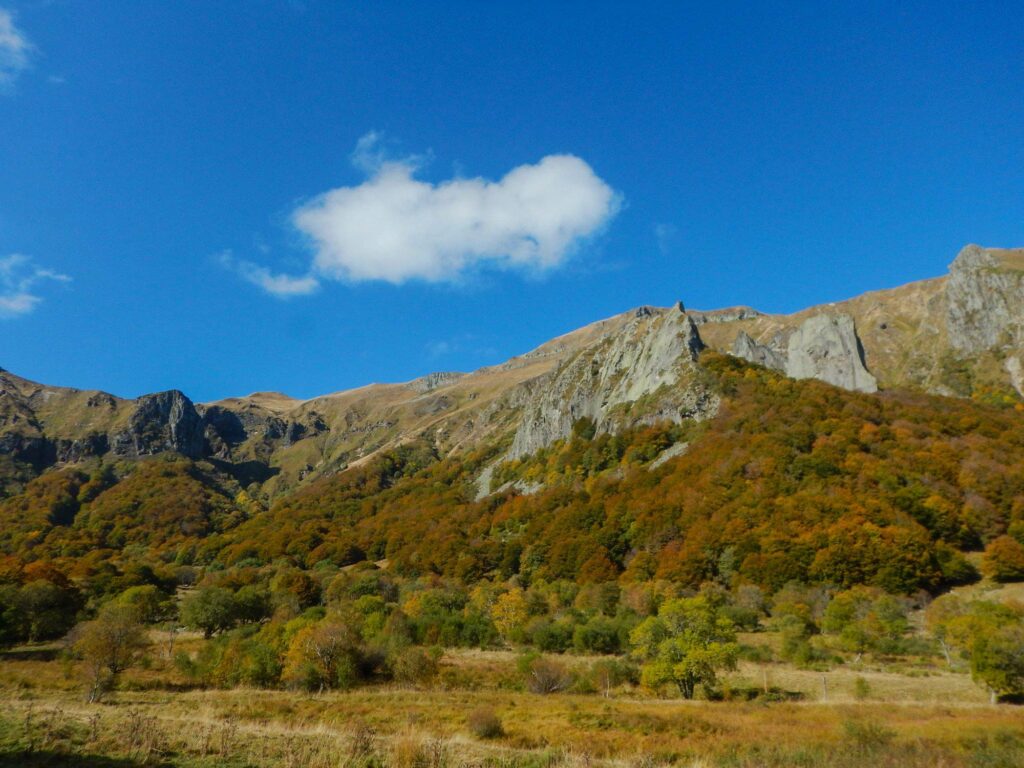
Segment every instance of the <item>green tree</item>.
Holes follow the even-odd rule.
[[[104,692],[114,685],[119,674],[133,664],[147,644],[147,639],[137,608],[116,603],[111,603],[104,607],[95,619],[79,625],[72,634],[72,650],[82,658],[88,689],[87,697],[89,702],[98,701]]]
[[[1015,696],[1024,694],[1024,624],[1016,624],[992,629],[978,638],[971,656],[971,672],[975,680],[985,685],[996,699],[1001,696]]]
[[[16,600],[18,612],[25,622],[25,636],[30,642],[61,637],[74,625],[77,611],[80,607],[80,601],[76,592],[71,589],[60,586],[48,580],[40,579],[29,582],[20,588]]]
[[[173,601],[161,590],[157,586],[148,584],[130,587],[115,598],[116,603],[123,606],[134,608],[138,613],[140,620],[145,623],[155,623],[165,619],[170,615],[173,615]]]
[[[238,608],[232,592],[224,587],[200,587],[184,600],[181,609],[181,620],[185,626],[203,631],[205,638],[209,639],[216,632],[229,629],[235,625],[238,614]]]
[[[739,651],[733,623],[721,613],[720,607],[703,595],[694,597],[669,600],[662,605],[656,616],[647,618],[629,635],[635,653],[642,661],[641,680],[646,687],[655,688],[671,683],[677,686],[680,693],[686,699],[693,698],[697,684],[709,690],[717,683],[717,671],[735,669]]]
[[[972,677],[990,691],[994,703],[998,697],[1024,694],[1024,608],[980,600],[967,603],[953,598],[941,598],[928,608],[927,618],[929,628],[941,644],[949,660],[951,649],[969,662]]]
[[[900,650],[900,642],[909,628],[906,602],[897,597],[869,587],[856,587],[836,595],[826,608],[822,623],[823,630],[827,633],[838,635],[844,646],[860,655],[869,651],[894,652]]]

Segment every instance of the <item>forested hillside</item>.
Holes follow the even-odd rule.
[[[528,458],[498,464],[490,475],[494,492],[481,498],[477,480],[499,447],[442,458],[426,443],[414,441],[261,508],[236,482],[212,465],[168,454],[137,461],[86,465],[47,473],[0,504],[4,549],[25,562],[46,561],[86,581],[92,570],[143,564],[169,576],[177,566],[225,568],[268,564],[283,558],[302,568],[386,560],[392,573],[408,576],[439,574],[470,583],[483,579],[574,580],[580,583],[664,580],[695,587],[708,580],[750,583],[772,592],[792,581],[850,586],[867,583],[894,592],[935,591],[976,577],[963,553],[979,551],[1008,534],[1013,542],[1024,538],[1024,431],[1019,407],[993,407],[962,400],[898,393],[864,396],[812,381],[796,381],[729,357],[706,352],[701,363],[724,398],[718,415],[707,422],[634,428],[615,435],[597,433],[582,419],[571,436]]]

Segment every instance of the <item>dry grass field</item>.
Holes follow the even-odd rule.
[[[446,654],[438,680],[422,689],[380,685],[322,694],[253,689],[195,690],[154,652],[151,663],[126,675],[118,692],[102,705],[85,705],[75,669],[56,658],[53,647],[10,652],[0,666],[0,766],[393,766],[397,768],[441,768],[445,766],[656,766],[949,766],[1024,766],[1024,709],[1008,705],[992,706],[967,675],[934,670],[839,667],[824,673],[778,664],[745,664],[725,681],[724,691],[767,684],[801,698],[786,702],[698,701],[653,698],[634,688],[619,688],[606,697],[599,694],[530,694],[518,689],[513,652],[456,651]],[[488,739],[474,735],[471,716],[488,709],[501,720],[502,734]],[[570,663],[585,664],[587,659],[571,656]]]

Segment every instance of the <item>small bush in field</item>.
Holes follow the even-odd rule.
[[[482,707],[471,712],[467,718],[467,725],[469,729],[478,739],[491,739],[500,737],[504,734],[502,721],[495,711],[489,707]]]
[[[411,646],[393,655],[388,662],[395,680],[402,683],[411,684],[421,684],[429,682],[437,676],[439,667],[439,660],[442,653],[439,649],[424,649],[419,647]]]
[[[854,684],[854,695],[857,700],[866,700],[871,694],[871,687],[865,678],[861,677],[856,677]]]
[[[573,682],[571,674],[564,664],[532,654],[528,654],[520,660],[520,670],[524,674],[526,689],[533,693],[544,694],[555,693],[567,689]]]

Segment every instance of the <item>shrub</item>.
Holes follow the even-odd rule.
[[[395,681],[410,684],[427,683],[438,675],[439,661],[443,652],[439,649],[425,649],[421,647],[409,646],[393,654],[388,663]]]
[[[854,682],[854,695],[857,700],[866,700],[871,694],[871,689],[870,685],[865,678],[858,676]]]
[[[561,653],[567,650],[572,645],[574,637],[573,625],[566,621],[550,621],[542,618],[530,626],[529,634],[531,643],[540,651],[547,652]]]
[[[495,711],[489,707],[481,707],[471,712],[467,718],[467,726],[474,736],[480,739],[488,739],[499,738],[504,734],[502,721]]]
[[[599,691],[606,697],[610,695],[612,689],[627,682],[634,683],[639,682],[639,671],[636,666],[628,662],[617,659],[603,659],[594,663],[589,670],[589,680],[595,690]]]
[[[552,659],[546,659],[536,654],[526,654],[520,659],[519,667],[527,689],[532,693],[547,694],[563,691],[571,685],[572,677],[565,665]]]
[[[591,619],[585,624],[576,627],[573,633],[573,644],[576,650],[605,654],[613,654],[620,651],[620,639],[616,623],[609,619],[598,616]]]

